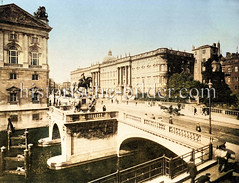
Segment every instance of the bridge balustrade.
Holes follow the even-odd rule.
[[[205,162],[210,159],[209,156],[209,145],[196,149],[191,152],[185,154],[174,158],[169,158],[164,155],[164,156],[148,161],[132,167],[118,171],[109,175],[99,178],[89,182],[90,183],[121,183],[144,182],[153,178],[165,175],[171,178],[172,179],[181,174],[187,171],[187,164],[191,157],[193,157],[195,162],[197,166]]]
[[[65,116],[65,121],[67,122],[84,121],[88,120],[103,119],[113,118],[117,117],[117,113],[119,112],[113,111],[109,112],[98,112],[84,113],[74,114],[76,113],[70,114],[65,114],[66,118]]]
[[[187,130],[182,129],[182,128],[171,126],[169,126],[169,132],[182,137],[198,142],[201,142],[201,135]]]
[[[130,114],[124,113],[124,119],[128,119],[136,122],[139,123],[146,125],[151,126],[169,133],[185,138],[191,140],[195,142],[201,142],[206,139],[209,139],[209,137],[206,137],[203,139],[201,134],[200,133],[191,131],[175,125],[164,123],[166,122],[157,121],[159,120],[147,119],[141,118],[141,117]]]

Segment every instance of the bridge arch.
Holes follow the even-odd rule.
[[[166,138],[165,138],[159,134],[155,134],[144,131],[136,128],[127,124],[123,123],[119,121],[118,125],[117,148],[117,154],[119,157],[119,153],[121,145],[125,140],[132,138],[141,138],[146,139],[161,145],[168,149],[174,153],[179,156],[192,151],[192,149],[183,145],[179,144],[178,143]]]
[[[52,134],[52,141],[53,139],[57,139],[61,138],[60,131],[58,126],[56,123],[53,125]]]

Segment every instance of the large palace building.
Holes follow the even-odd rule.
[[[155,50],[131,56],[129,55],[122,58],[117,58],[113,57],[111,51],[108,52],[108,56],[106,56],[101,64],[92,65],[89,67],[83,68],[79,68],[71,72],[71,83],[73,84],[78,82],[84,72],[85,77],[92,77],[92,83],[93,87],[97,86],[105,89],[110,88],[117,89],[122,91],[125,86],[129,87],[133,89],[143,84],[144,84],[146,90],[154,87],[154,84],[156,84],[156,88],[165,88],[167,84],[169,78],[172,74],[177,73],[186,72],[193,73],[194,65],[194,59],[193,54],[185,52],[164,48],[160,48]]]
[[[38,11],[32,15],[14,4],[9,4],[0,6],[0,81],[1,85],[0,96],[0,126],[2,130],[7,124],[7,119],[11,118],[15,126],[20,128],[23,127],[41,126],[42,121],[46,118],[47,103],[46,90],[48,86],[49,78],[48,53],[48,45],[49,33],[52,29],[48,24],[47,14],[44,7],[39,7]]]

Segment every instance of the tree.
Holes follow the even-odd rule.
[[[195,99],[194,95],[195,96],[196,96],[200,94],[201,88],[206,87],[206,86],[198,81],[196,81],[194,80],[192,75],[188,73],[179,73],[181,74],[175,73],[177,74],[173,74],[169,79],[168,86],[168,90],[171,90],[171,96],[169,96],[169,99],[172,101],[180,102],[184,102],[190,98],[191,99]]]

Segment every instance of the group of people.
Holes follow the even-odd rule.
[[[215,151],[215,156],[217,159],[219,165],[218,168],[218,172],[220,173],[224,171],[228,171],[228,162],[229,158],[233,159],[232,153],[233,151],[230,153],[231,150],[226,149],[226,147],[225,143],[220,144],[222,145],[218,145]],[[194,183],[197,175],[198,171],[193,158],[191,158],[187,165],[187,174],[188,172],[191,179],[191,183]],[[210,182],[210,173],[205,173],[207,174],[203,175],[196,179],[196,181],[197,183],[201,183]]]

